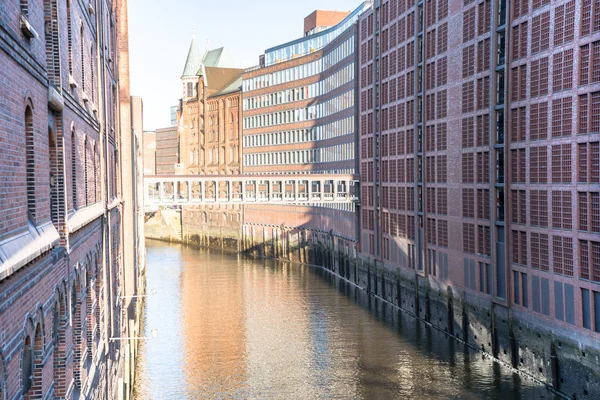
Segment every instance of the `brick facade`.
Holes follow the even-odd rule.
[[[115,398],[122,365],[109,338],[121,336],[124,326],[117,296],[121,292],[123,270],[119,267],[123,244],[120,238],[121,220],[119,149],[117,39],[124,33],[117,31],[120,3],[104,0],[88,4],[69,0],[6,0],[0,8],[0,66],[3,78],[0,82],[0,134],[3,150],[0,154],[0,170],[4,178],[0,188],[0,399],[88,398],[93,399]],[[107,361],[112,371],[105,368]]]
[[[168,128],[156,129],[156,162],[155,166],[157,175],[166,175],[175,173],[175,165],[179,163],[179,140],[176,127],[172,127]]]
[[[241,75],[243,70],[232,68],[225,62],[226,54],[222,48],[206,52],[202,60],[193,67],[195,73],[182,78],[184,88],[177,115],[178,119],[177,128],[181,169],[176,173],[207,175],[240,175],[242,171],[241,154]],[[211,205],[209,206],[186,206],[182,208],[183,236],[185,240],[214,247],[225,247],[237,251],[242,217],[242,208],[238,205]],[[198,50],[194,39],[190,48],[190,54]],[[225,192],[225,187],[207,189]],[[192,65],[190,56],[187,64]],[[217,60],[213,59],[212,55],[217,55]],[[192,91],[187,91],[190,84]]]
[[[385,0],[360,17],[360,160],[362,197],[361,234],[363,255],[394,268],[408,269],[438,285],[447,286],[490,303],[496,308],[530,316],[543,325],[558,324],[561,328],[596,337],[600,331],[599,219],[598,146],[600,127],[600,57],[600,28],[597,2],[584,0],[558,1],[431,0],[422,2]]]

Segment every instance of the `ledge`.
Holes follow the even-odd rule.
[[[76,211],[73,215],[68,218],[67,228],[69,233],[73,233],[92,221],[104,214],[104,208],[101,202],[82,208]]]
[[[52,222],[48,222],[38,227],[36,227],[29,222],[26,232],[18,234],[0,242],[0,281],[11,275],[31,261],[52,248],[59,243],[59,235]]]
[[[111,210],[115,208],[121,204],[121,199],[118,197],[116,197],[108,204],[107,209],[110,210]]]
[[[64,99],[61,93],[59,93],[57,89],[52,86],[49,86],[48,97],[48,101],[49,109],[50,107],[53,111],[60,112],[64,109]]]
[[[27,37],[27,39],[35,39],[39,38],[39,35],[28,20],[24,15],[21,15],[20,20],[21,30],[23,34]]]

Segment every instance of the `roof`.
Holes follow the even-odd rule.
[[[205,67],[235,68],[235,63],[234,58],[224,51],[224,46],[220,48],[206,51],[201,64]],[[202,71],[198,71],[199,73]]]
[[[233,93],[241,90],[242,82],[242,75],[240,75],[240,76],[225,87],[218,93],[216,94],[220,95],[223,95]]]
[[[226,52],[223,47],[211,50],[207,50],[202,56],[200,49],[194,37],[193,38],[189,49],[187,58],[183,73],[181,78],[190,77],[194,77],[199,75],[203,75],[203,67],[235,68],[235,59]]]
[[[241,85],[241,78],[244,72],[243,69],[212,67],[205,67],[203,73],[205,83],[209,91],[207,96],[215,96],[217,95],[235,92]],[[238,80],[239,82],[236,87]]]
[[[194,37],[190,45],[186,62],[182,75],[182,78],[196,76],[196,73],[201,66],[203,59],[201,51]]]
[[[219,63],[220,58],[223,53],[224,48],[222,47],[217,49],[211,50],[206,52],[203,58],[203,65],[209,67],[217,67]]]

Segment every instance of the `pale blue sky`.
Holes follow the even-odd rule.
[[[350,11],[361,5],[361,0],[256,0],[252,1],[232,0],[209,1],[205,0],[129,0],[130,70],[132,95],[141,96],[144,102],[144,130],[151,130],[168,126],[170,122],[170,105],[176,105],[181,93],[180,76],[184,66],[195,23],[196,37],[204,52],[207,39],[211,48],[223,46],[236,57],[240,67],[248,67],[258,64],[258,57],[266,49],[303,36],[303,18],[316,9]]]

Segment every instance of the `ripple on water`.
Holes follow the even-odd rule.
[[[421,398],[444,399],[506,399],[551,398],[550,394],[543,389],[512,375],[509,371],[472,352],[463,352],[461,347],[440,332],[429,329],[393,308],[373,301],[369,304],[364,293],[338,285],[339,291],[331,284],[332,280],[308,267],[267,260],[255,260],[234,255],[148,241],[147,250],[147,288],[157,290],[157,295],[148,297],[144,317],[145,330],[159,329],[158,337],[143,343],[140,352],[136,390],[136,399],[394,399]]]

